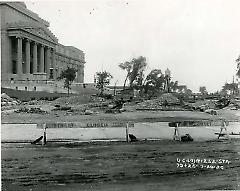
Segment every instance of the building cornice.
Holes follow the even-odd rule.
[[[61,53],[57,52],[56,51],[56,55],[59,56],[69,59],[80,62],[80,63],[84,65],[86,62],[83,60],[77,58],[71,57]]]
[[[29,17],[30,17],[35,20],[43,24],[48,27],[49,27],[49,22],[48,22],[45,20],[39,17],[38,14],[37,14],[26,8],[17,4],[16,2],[0,2],[0,6],[5,5],[6,5],[16,10]]]

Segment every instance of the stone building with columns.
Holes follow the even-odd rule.
[[[1,86],[4,87],[13,89],[35,91],[57,91],[63,89],[57,79],[61,72],[68,67],[72,67],[77,69],[77,75],[74,83],[83,83],[84,77],[84,68],[85,60],[83,51],[71,46],[65,46],[58,43],[58,39],[49,29],[49,23],[41,18],[36,14],[29,10],[23,2],[0,2],[1,26]]]

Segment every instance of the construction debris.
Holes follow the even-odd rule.
[[[92,115],[94,112],[90,110],[85,110],[85,113],[83,114],[88,115]]]
[[[166,93],[164,94],[163,94],[159,97],[155,99],[145,101],[137,104],[136,109],[139,110],[166,110],[164,109],[171,110],[178,110],[183,108],[179,107],[180,103],[180,100],[172,94],[170,93]]]
[[[219,100],[216,102],[216,107],[219,109],[221,109],[228,106],[230,104],[230,100],[226,98],[223,98]]]
[[[105,111],[105,113],[109,113],[116,114],[121,113],[123,112],[119,109],[109,109]]]
[[[194,103],[186,103],[185,108],[190,109],[188,110],[199,111],[203,112],[210,109],[215,109],[216,107],[216,100],[199,100]]]
[[[65,106],[55,105],[55,109],[54,107],[53,111],[59,111],[57,110],[64,111],[68,111],[73,109],[69,106]]]
[[[137,137],[132,134],[129,134],[130,142],[135,142],[139,140],[136,138]]]
[[[96,96],[91,96],[90,98],[92,102],[104,102],[105,100],[105,98]]]
[[[182,136],[181,137],[181,141],[186,142],[193,141],[193,138],[189,135],[191,134],[186,134]]]
[[[25,107],[15,110],[16,113],[28,113],[43,114],[48,114],[48,112],[43,110],[39,108],[28,108]]]
[[[1,96],[1,107],[8,106],[13,106],[21,104],[20,103],[20,101],[16,99],[14,99],[10,97],[5,93],[2,93]]]
[[[213,109],[209,109],[205,110],[205,114],[206,113],[213,115],[217,115],[217,111]]]

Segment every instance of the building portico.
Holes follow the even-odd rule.
[[[23,2],[0,2],[1,30],[1,77],[2,87],[14,89],[24,86],[24,90],[41,91],[42,87],[48,85],[50,89],[58,84],[57,79],[62,71],[68,67],[72,67],[76,69],[77,73],[75,81],[77,83],[83,83],[85,58],[83,51],[71,46],[65,46],[59,43],[57,38],[49,29],[49,23],[41,18],[35,13],[29,10]]]
[[[55,39],[43,38],[43,33],[41,37],[37,36],[39,35],[34,35],[31,30],[25,31],[24,29],[8,28],[8,34],[10,41],[11,46],[10,55],[11,60],[10,67],[11,70],[9,71],[12,76],[11,78],[15,78],[23,80],[28,78],[35,78],[46,79],[54,79],[56,71],[53,70],[55,62],[53,61],[54,55],[56,51],[57,40]]]

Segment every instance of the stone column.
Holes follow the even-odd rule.
[[[9,69],[8,67],[9,71],[8,72],[12,74],[13,72],[13,63],[12,56],[13,52],[12,43],[12,38],[9,38],[9,60],[10,64],[9,65]]]
[[[44,45],[41,45],[40,50],[40,73],[44,73]]]
[[[52,62],[53,74],[53,78],[55,81],[57,77],[56,72],[56,58],[55,51],[57,50],[53,49],[52,52]]]
[[[26,46],[25,49],[26,47],[25,53],[26,51],[26,74],[30,74],[30,41],[28,38],[26,42]]]
[[[22,74],[22,38],[21,37],[17,37],[18,41],[17,46],[17,74]]]
[[[47,47],[46,54],[46,69],[47,79],[49,79],[50,69],[50,47]]]
[[[34,42],[33,51],[33,73],[37,73],[37,63],[38,65],[37,61],[38,63],[37,54],[37,44],[38,43]]]

